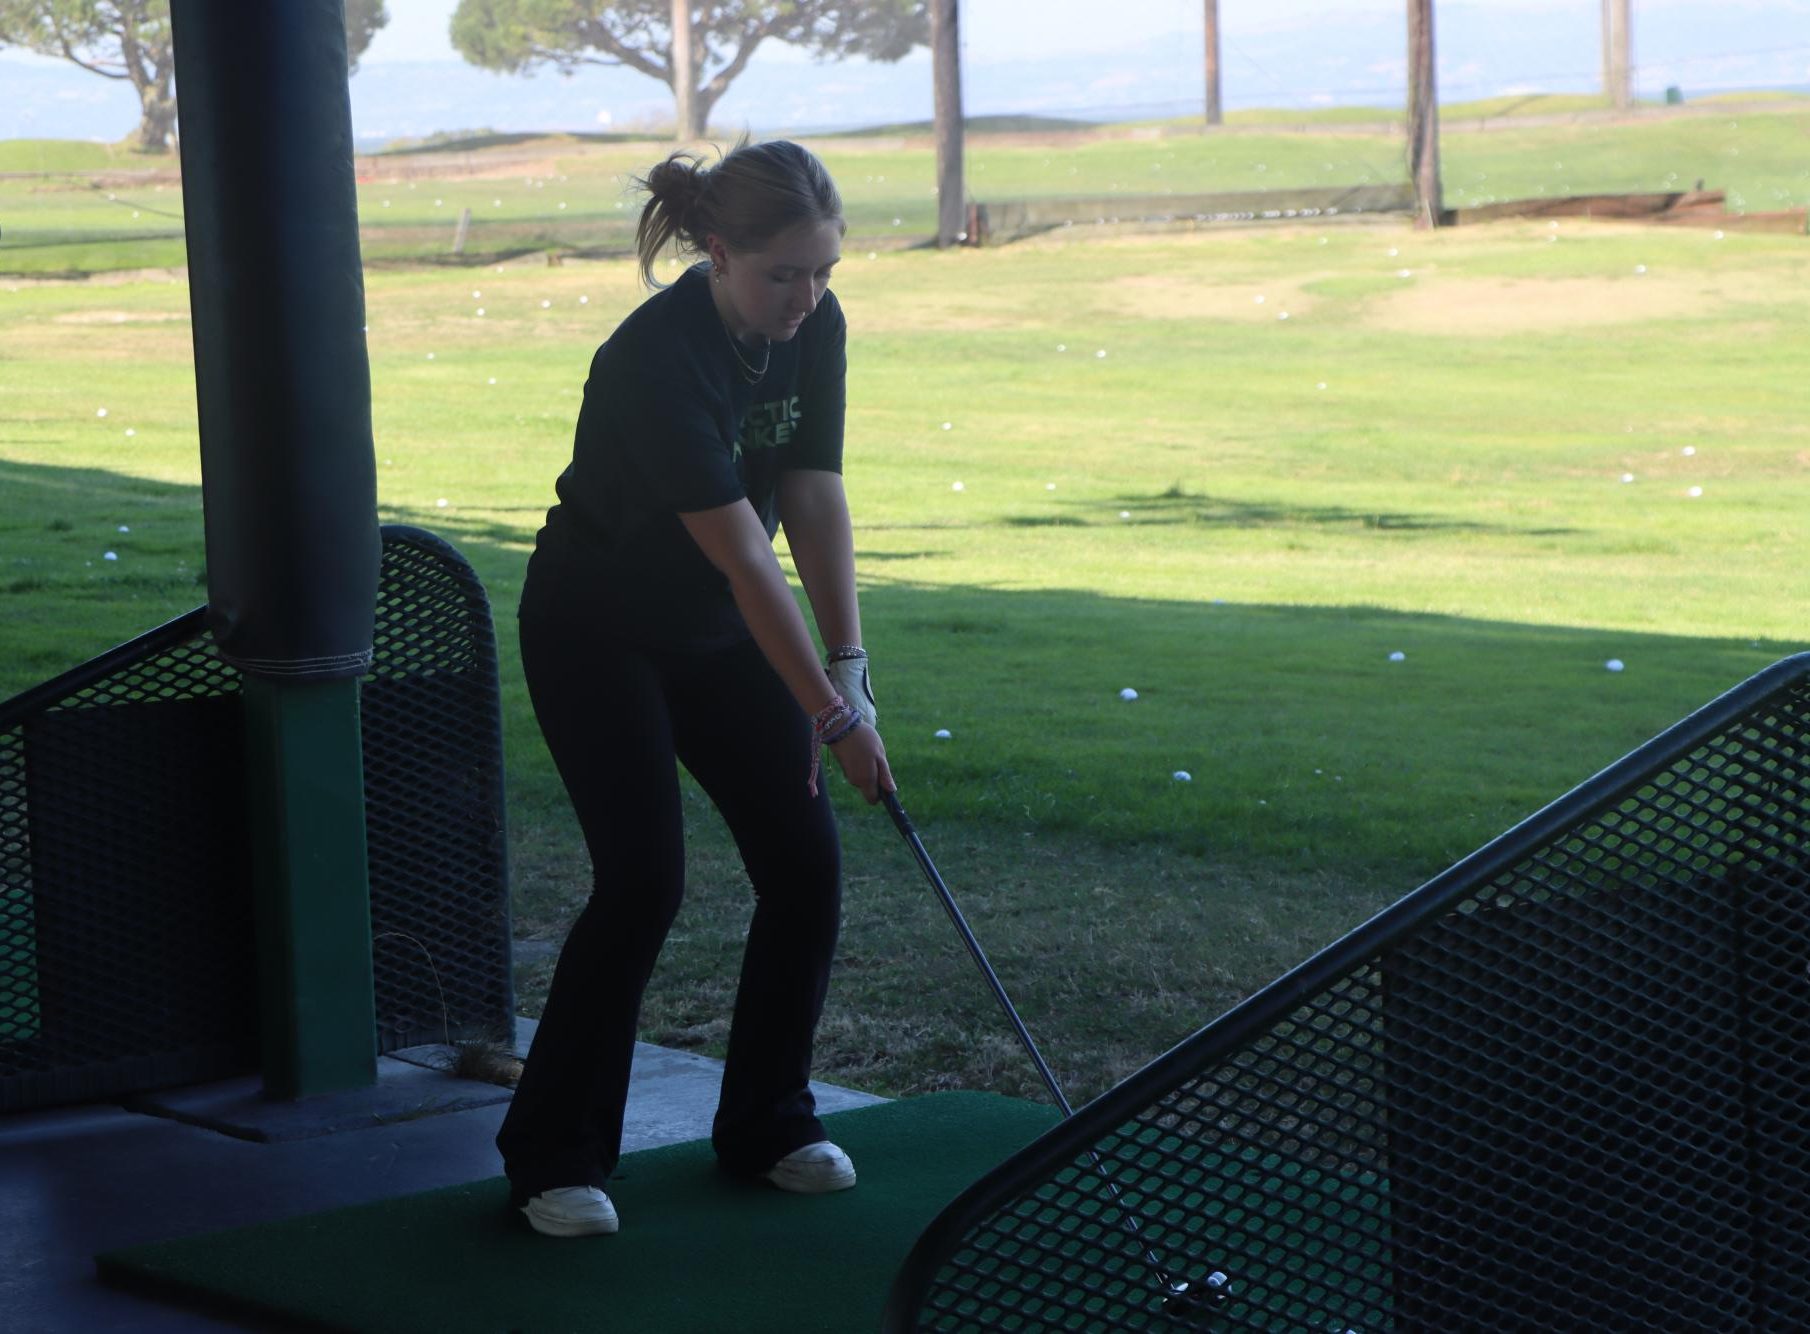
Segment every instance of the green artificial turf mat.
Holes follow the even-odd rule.
[[[707,1141],[691,1142],[627,1155],[610,1187],[623,1227],[615,1236],[569,1239],[542,1238],[507,1206],[507,1184],[502,1178],[277,1222],[109,1252],[97,1257],[102,1276],[183,1298],[253,1307],[294,1321],[375,1334],[616,1334],[762,1334],[837,1334],[878,1329],[887,1287],[919,1232],[960,1191],[1055,1123],[1053,1108],[988,1094],[946,1093],[864,1107],[825,1118],[831,1136],[848,1150],[860,1175],[856,1189],[825,1196],[796,1196],[721,1175]]]

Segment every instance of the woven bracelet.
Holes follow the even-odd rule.
[[[832,734],[828,733],[824,734],[821,739],[823,745],[833,745],[844,739],[861,725],[862,719],[859,713],[851,711],[846,724]]]

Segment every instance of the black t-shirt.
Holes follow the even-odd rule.
[[[658,648],[709,649],[739,641],[749,634],[723,575],[713,568],[677,516],[748,499],[772,537],[778,529],[776,495],[780,473],[792,469],[841,470],[845,403],[846,324],[836,298],[828,291],[791,340],[772,343],[769,367],[756,385],[747,383],[710,293],[707,266],[699,264],[633,311],[594,355],[575,434],[573,460],[556,482],[559,502],[549,512],[531,562],[524,604],[550,597],[581,614],[608,617],[626,640]],[[760,350],[743,347],[743,356],[758,366]]]

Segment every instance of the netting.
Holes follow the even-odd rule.
[[[1810,656],[1800,654],[1716,701],[1316,956],[1086,1108],[967,1192],[923,1235],[892,1293],[888,1329],[933,1331],[1236,1329],[1286,1331],[1777,1331],[1810,1328],[1810,849]],[[1168,1281],[1210,1289],[1221,1299],[1184,1312],[1164,1308]]]
[[[0,706],[0,1110],[86,1100],[253,1071],[257,1066],[255,961],[238,673],[216,657],[200,609]],[[420,529],[386,527],[374,665],[361,693],[378,1049],[504,1032],[513,1018],[495,643],[484,589],[456,550]]]

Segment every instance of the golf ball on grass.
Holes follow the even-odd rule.
[[[1624,664],[1621,659],[1612,658],[1606,661],[1605,665],[1605,669],[1612,673],[1618,673],[1624,671]]]
[[[1388,656],[1390,662],[1400,662],[1405,661],[1405,652],[1398,650],[1391,652]]]
[[[951,739],[952,733],[947,729],[938,729],[934,734],[936,739],[944,740]]]
[[[1173,781],[1185,783],[1192,781],[1192,776],[1187,770],[1177,770],[1172,775]]]
[[[1119,693],[1119,697],[1125,701],[1134,701],[1139,698],[1137,690],[1129,687],[1125,687]]]

